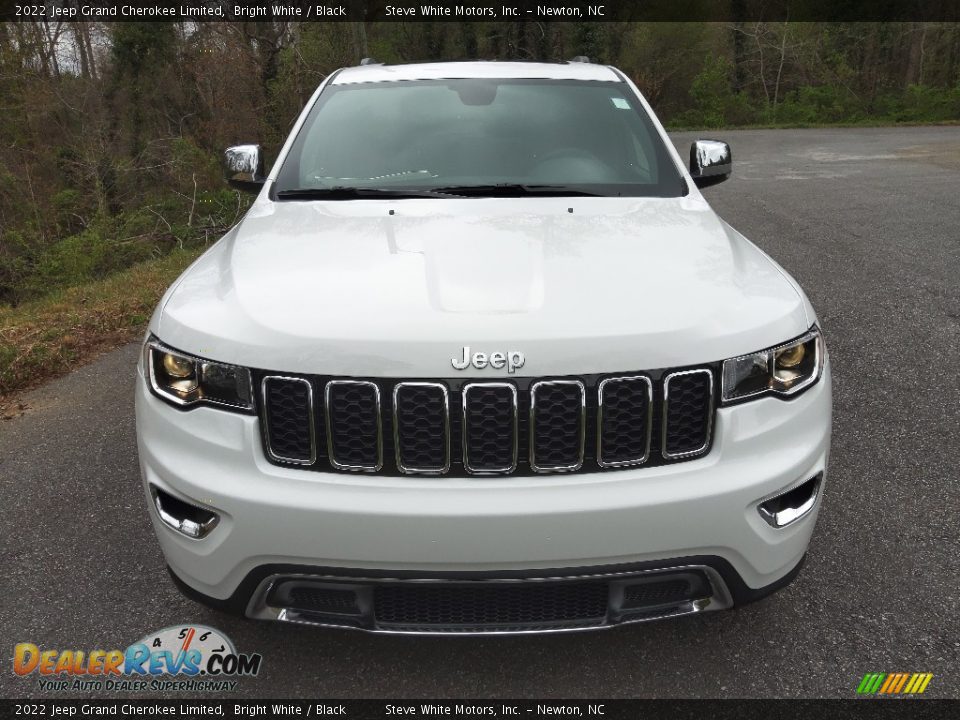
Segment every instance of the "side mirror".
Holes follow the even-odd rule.
[[[717,184],[728,179],[732,170],[732,154],[729,145],[724,142],[713,140],[698,140],[691,145],[690,156],[690,173],[698,188],[703,188]]]
[[[258,194],[266,179],[264,168],[264,162],[260,146],[251,144],[228,147],[224,152],[224,165],[225,179],[232,188]]]

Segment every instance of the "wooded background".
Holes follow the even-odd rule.
[[[241,214],[249,199],[227,189],[220,179],[219,159],[222,148],[240,142],[261,142],[271,160],[307,98],[329,72],[369,55],[388,63],[461,59],[564,60],[578,54],[618,66],[632,77],[666,123],[673,126],[716,128],[756,124],[893,123],[956,121],[960,118],[960,25],[949,23],[448,23],[119,23],[36,23],[0,24],[0,307],[17,305],[64,287],[81,285],[179,248],[195,251],[216,240]]]

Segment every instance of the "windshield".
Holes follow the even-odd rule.
[[[685,185],[652,123],[627,84],[616,81],[448,79],[333,85],[324,90],[306,120],[280,170],[275,190],[277,198],[300,199],[327,196],[333,199],[402,196],[395,191],[434,192],[436,197],[530,194],[676,197],[685,194]],[[386,190],[390,193],[343,192],[355,188]]]

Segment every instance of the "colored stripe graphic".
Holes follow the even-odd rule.
[[[891,692],[900,693],[903,687],[910,676],[910,674],[906,673],[902,673],[897,681],[895,689]]]
[[[859,694],[920,694],[924,692],[932,679],[933,675],[929,673],[866,673],[855,691]]]
[[[884,673],[867,673],[864,677],[857,691],[859,694],[874,694],[879,688],[881,683],[887,675]]]
[[[892,681],[887,691],[888,694],[895,694],[899,693],[904,682],[905,682],[909,675],[905,673],[894,673]]]
[[[886,679],[878,692],[881,694],[886,694],[899,676],[895,673],[887,675]]]

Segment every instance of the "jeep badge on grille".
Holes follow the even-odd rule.
[[[459,370],[467,369],[471,365],[477,369],[483,369],[489,366],[495,369],[507,368],[507,373],[513,373],[524,365],[525,357],[523,353],[518,351],[510,351],[504,352],[496,351],[488,355],[482,352],[476,352],[471,355],[469,346],[463,346],[462,351],[462,358],[451,358],[451,363],[454,369]]]

